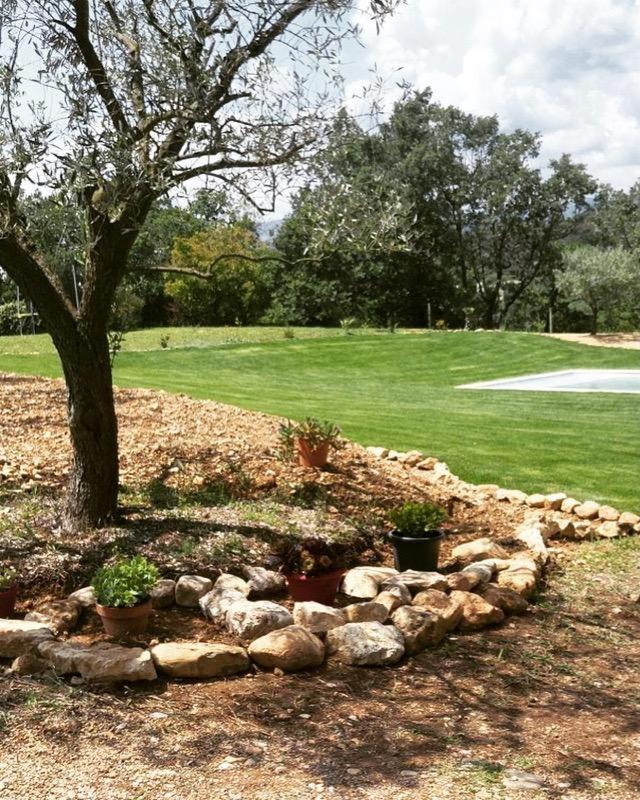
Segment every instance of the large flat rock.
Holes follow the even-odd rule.
[[[328,653],[344,664],[359,666],[383,666],[396,663],[402,658],[405,652],[404,636],[397,628],[377,622],[364,622],[362,623],[349,623],[331,630],[326,634],[326,645]]]
[[[232,645],[219,643],[191,642],[169,642],[156,645],[151,648],[151,654],[156,667],[171,677],[190,678],[217,678],[247,671],[250,665],[249,659],[244,648]]]
[[[52,641],[42,642],[38,647],[39,654],[50,662],[58,674],[68,674],[79,673],[86,681],[111,682],[153,680],[157,677],[150,651],[137,647],[128,647],[107,643],[101,643],[91,646],[68,642]]]
[[[29,621],[0,618],[0,658],[14,658],[32,651],[42,642],[53,639],[54,633],[47,624],[39,621]]]

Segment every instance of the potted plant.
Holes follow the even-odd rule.
[[[288,421],[280,426],[279,436],[281,445],[281,452],[286,457],[292,457],[295,451],[297,455],[299,464],[304,467],[323,467],[327,465],[329,449],[339,447],[340,428],[332,422],[319,420],[310,417],[299,423]]]
[[[319,536],[306,536],[298,540],[285,540],[280,553],[282,561],[281,571],[285,576],[291,597],[297,601],[313,601],[331,606],[334,602],[339,584],[344,573],[341,556],[336,545]]]
[[[396,569],[400,571],[411,569],[422,571],[437,571],[440,546],[444,533],[440,526],[447,516],[446,512],[440,507],[431,503],[406,502],[402,506],[392,509],[388,515],[394,528],[388,535],[393,548]]]
[[[0,568],[0,618],[4,618],[8,617],[13,613],[17,596],[18,589],[17,580],[17,574],[15,570],[11,568]]]
[[[158,570],[143,557],[136,556],[127,560],[121,559],[112,565],[104,566],[98,570],[93,579],[92,585],[96,595],[96,609],[108,634],[117,637],[143,633],[146,629],[152,609],[149,593],[158,580]]]

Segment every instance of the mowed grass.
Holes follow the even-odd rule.
[[[529,491],[565,491],[579,499],[588,497],[614,504],[624,510],[640,510],[640,395],[507,392],[456,389],[457,384],[537,372],[582,367],[640,369],[640,352],[585,346],[528,334],[441,332],[345,336],[334,333],[327,338],[281,340],[272,342],[121,353],[116,360],[115,381],[119,386],[156,388],[229,403],[250,409],[296,418],[312,415],[337,421],[348,437],[366,445],[419,450],[445,459],[456,474],[475,483],[492,482]],[[0,371],[59,376],[61,371],[54,354],[0,356]]]

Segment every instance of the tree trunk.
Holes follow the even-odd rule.
[[[591,311],[591,319],[590,332],[593,336],[597,335],[598,319],[599,310],[592,308]]]
[[[118,487],[118,443],[108,339],[105,333],[81,336],[81,345],[73,348],[59,348],[68,390],[68,417],[73,456],[72,472],[64,519],[65,528],[73,530],[102,526],[113,518],[117,509]]]

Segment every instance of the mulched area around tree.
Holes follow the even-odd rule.
[[[280,676],[258,671],[235,679],[196,683],[187,681],[101,688],[47,678],[0,678],[0,796],[5,800],[150,800],[212,796],[234,800],[295,800],[299,798],[485,800],[511,797],[636,800],[640,783],[640,606],[634,599],[640,587],[640,538],[554,546],[547,584],[531,611],[499,628],[455,636],[393,669],[346,668],[330,662],[317,672]],[[26,586],[21,609],[46,596],[59,596],[85,583],[99,562],[116,552],[145,552],[170,576],[194,570],[212,576],[248,560],[259,564],[275,538],[290,529],[354,531],[360,538],[358,559],[389,562],[390,554],[381,541],[385,508],[410,497],[442,503],[452,516],[444,560],[454,545],[487,534],[509,547],[524,508],[500,503],[464,484],[439,482],[397,463],[377,460],[351,443],[336,454],[330,472],[305,471],[277,459],[277,419],[179,396],[135,390],[119,391],[124,517],[114,528],[70,538],[55,523],[69,462],[64,389],[61,383],[8,376],[0,381],[0,447],[1,465],[0,554],[19,563]],[[509,789],[509,769],[537,775],[544,781],[543,789],[524,792]],[[200,620],[177,609],[169,613],[189,636],[202,635]]]

